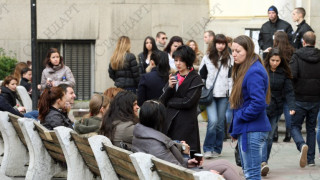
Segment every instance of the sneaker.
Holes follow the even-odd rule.
[[[315,166],[315,162],[312,162],[307,164],[309,165],[307,166],[311,167]]]
[[[213,158],[212,153],[211,151],[208,151],[204,153],[204,158],[207,159]]]
[[[215,158],[217,158],[221,156],[222,155],[214,151],[212,153],[212,157]]]
[[[267,176],[268,172],[269,172],[269,168],[266,162],[262,162],[261,165],[261,176]]]
[[[300,167],[303,168],[306,166],[307,162],[307,158],[308,146],[305,144],[304,144],[301,149],[300,156]]]

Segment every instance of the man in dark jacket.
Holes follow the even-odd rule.
[[[297,23],[297,29],[295,33],[293,34],[292,43],[295,48],[298,49],[303,47],[302,42],[302,38],[305,32],[310,31],[314,32],[313,31],[312,28],[305,22],[304,18],[306,14],[305,9],[301,7],[297,7],[299,8],[295,8],[292,14],[293,21]]]
[[[308,164],[310,167],[315,165],[314,157],[315,159],[315,147],[316,135],[315,130],[317,122],[317,115],[319,110],[320,94],[320,50],[314,47],[315,46],[316,38],[315,34],[311,31],[307,31],[303,36],[303,48],[301,48],[294,53],[290,62],[290,65],[293,77],[293,84],[295,93],[296,103],[296,112],[292,119],[292,126],[291,133],[294,140],[296,144],[298,150],[301,151],[300,156],[300,166],[304,167]],[[301,131],[302,125],[306,117],[307,142],[305,142],[302,136]]]
[[[278,11],[276,7],[275,6],[271,6],[270,8],[269,6],[268,13],[269,21],[268,21],[262,25],[259,35],[259,37],[258,41],[260,49],[264,51],[263,56],[264,59],[265,57],[268,52],[269,48],[272,48],[273,46],[273,37],[275,32],[278,31],[283,31],[287,33],[289,40],[290,43],[292,37],[293,31],[292,26],[287,22],[283,20],[278,17]]]

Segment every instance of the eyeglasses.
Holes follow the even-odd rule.
[[[162,40],[167,39],[169,39],[167,37],[163,37]]]

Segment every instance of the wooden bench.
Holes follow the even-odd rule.
[[[18,120],[20,117],[13,114],[9,113],[9,120],[12,124],[12,125],[16,132],[19,138],[27,150],[28,150],[27,147],[27,145],[23,135],[22,131],[18,122]]]
[[[88,137],[82,136],[73,131],[70,132],[71,137],[75,144],[86,165],[88,166],[89,170],[93,173],[95,177],[100,176],[101,176],[101,174],[96,160],[90,145],[88,139]]]
[[[66,167],[61,165],[66,162],[57,137],[53,131],[49,131],[39,123],[32,119],[24,118],[19,118],[18,122],[20,126],[28,148],[30,157],[29,166],[28,170],[26,174],[26,179],[29,180],[38,179],[45,180],[49,180],[55,175],[55,177],[67,177],[63,173],[66,169]]]
[[[73,180],[84,179],[88,180],[95,179],[100,176],[100,173],[93,155],[93,153],[90,146],[87,146],[79,145],[81,149],[77,148],[76,141],[79,140],[78,136],[74,138],[70,135],[75,132],[71,129],[66,127],[60,126],[53,129],[58,139],[67,163],[68,171],[68,175],[67,179]],[[81,154],[80,151],[82,151],[87,154],[86,159],[91,164],[86,164],[86,162]],[[89,154],[92,154],[91,158],[90,158]]]
[[[0,129],[2,136],[4,144],[4,154],[2,159],[0,172],[8,176],[25,176],[28,168],[29,157],[28,150],[25,145],[24,137],[21,132],[21,129],[17,126],[16,122],[19,117],[9,113],[0,111]]]
[[[114,169],[118,176],[121,178],[133,180],[139,180],[139,178],[134,166],[131,160],[130,155],[133,154],[132,152],[128,151],[110,144],[103,143],[103,146],[106,151]]]

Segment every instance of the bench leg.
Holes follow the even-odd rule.
[[[19,138],[11,122],[8,122],[9,118],[7,112],[0,112],[0,131],[1,131],[4,143],[4,155],[1,164],[1,168],[0,172],[8,176],[25,176],[28,168],[27,164],[29,160],[29,155],[26,148],[25,147]]]
[[[136,153],[134,153],[130,155],[129,155],[136,170],[140,180],[160,180],[160,178],[157,173],[156,171],[152,171],[151,169],[153,165],[152,160],[151,162],[152,155],[140,152]]]
[[[117,176],[113,167],[105,150],[102,150],[102,143],[107,143],[112,144],[110,140],[106,137],[101,135],[98,135],[88,138],[88,140],[93,152],[99,168],[102,180],[117,180],[119,179]]]
[[[68,175],[67,179],[74,180],[85,179],[89,180],[91,179],[95,179],[93,174],[85,163],[74,142],[70,140],[71,137],[70,132],[74,130],[71,129],[66,127],[61,126],[59,127],[54,128],[54,130],[57,136],[66,159],[68,170]]]
[[[30,161],[28,170],[26,176],[25,180],[51,180],[51,179],[54,175],[63,171],[64,169],[57,163],[53,160],[45,148],[40,137],[38,133],[35,129],[35,126],[33,122],[35,120],[26,118],[20,118],[18,121],[21,128],[27,144],[29,151],[30,157]]]

